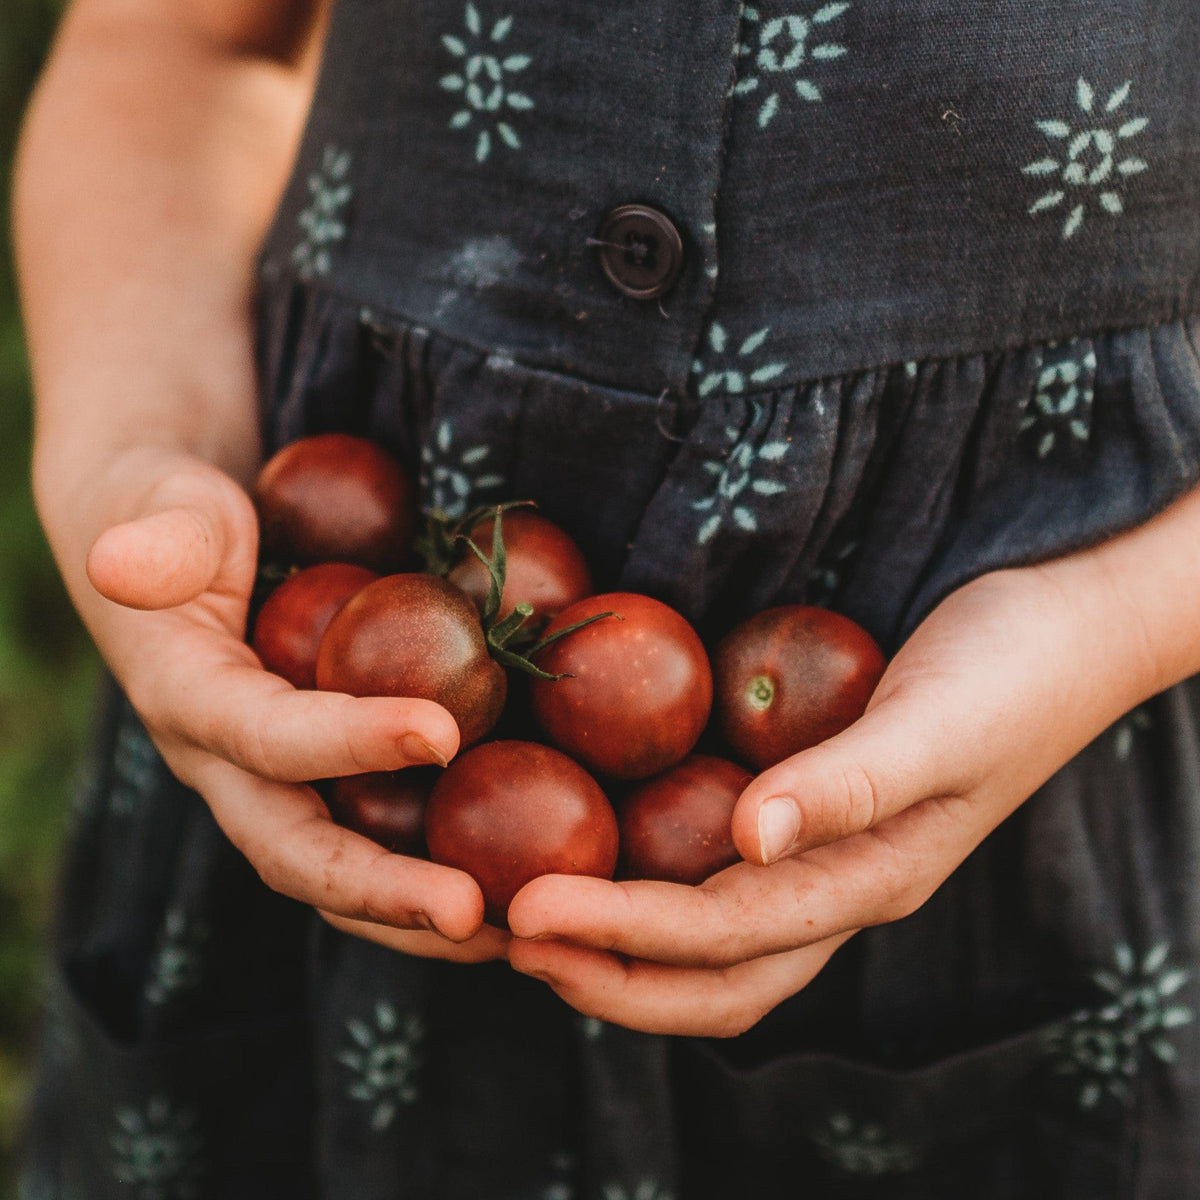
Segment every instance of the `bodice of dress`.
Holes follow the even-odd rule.
[[[1163,323],[1196,310],[1200,197],[1200,9],[1194,0],[965,0],[686,0],[341,0],[334,16],[313,113],[264,259],[273,271],[290,271],[404,319],[530,364],[649,394],[775,387],[892,363],[997,349],[1095,331]],[[633,300],[605,277],[596,240],[606,213],[629,202],[654,206],[677,227],[683,246],[679,281],[660,299]]]

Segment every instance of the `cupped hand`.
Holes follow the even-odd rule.
[[[363,698],[297,689],[264,669],[243,638],[256,567],[257,521],[250,499],[235,481],[201,460],[184,455],[148,453],[109,472],[105,527],[87,555],[87,578],[105,601],[82,606],[103,653],[173,773],[203,796],[224,832],[274,890],[317,907],[334,925],[414,953],[473,959],[500,955],[508,938],[481,929],[483,902],[477,885],[463,872],[389,853],[369,840],[336,825],[317,793],[304,781],[445,761],[458,750],[458,728],[443,707],[421,699]]]
[[[733,838],[744,860],[696,887],[551,876],[535,879],[515,897],[509,911],[512,966],[547,981],[567,1002],[588,1015],[649,1032],[718,1036],[739,1034],[811,980],[835,950],[857,930],[902,918],[917,909],[969,853],[1057,769],[1146,693],[1147,672],[1129,665],[1147,649],[1146,634],[1099,562],[1086,555],[1050,566],[997,572],[968,584],[939,605],[895,656],[862,718],[843,733],[764,772],[744,791],[733,816]]]

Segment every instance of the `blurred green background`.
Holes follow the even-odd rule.
[[[96,656],[69,606],[34,516],[29,492],[30,394],[12,274],[12,256],[8,233],[11,162],[21,114],[47,49],[62,4],[57,0],[0,0],[0,205],[5,233],[0,248],[0,1195],[12,1195],[14,1155],[28,1076],[29,1057],[36,1032],[40,976],[64,819],[85,739],[97,674]]]

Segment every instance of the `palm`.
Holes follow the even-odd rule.
[[[419,699],[364,698],[296,689],[264,669],[243,638],[256,557],[256,520],[248,498],[232,481],[206,465],[188,460],[150,488],[129,518],[98,537],[87,564],[95,589],[112,601],[97,637],[103,650],[174,774],[203,795],[226,834],[273,888],[328,912],[360,933],[393,943],[400,930],[435,929],[458,942],[479,931],[483,902],[475,883],[462,873],[397,856],[334,824],[318,794],[303,782],[448,758],[458,746],[455,722],[441,706]],[[413,935],[416,953],[460,953],[430,932]],[[488,934],[482,943],[463,950],[468,958],[503,951]]]

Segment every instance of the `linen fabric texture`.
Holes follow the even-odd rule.
[[[258,315],[266,449],[324,430],[371,435],[420,475],[424,506],[455,514],[476,503],[529,497],[580,541],[602,587],[644,591],[680,608],[708,639],[774,602],[825,603],[865,625],[891,654],[943,596],[984,572],[1062,555],[1144,522],[1200,479],[1200,75],[1200,9],[1191,1],[811,3],[343,0],[336,9],[311,119],[261,261]],[[1200,1193],[1200,1023],[1196,1022],[1200,773],[1195,684],[1186,683],[1125,716],[1001,825],[916,915],[854,937],[809,987],[733,1041],[649,1037],[581,1017],[502,964],[468,968],[406,958],[336,933],[302,906],[269,893],[217,830],[202,801],[171,779],[126,702],[114,694],[74,819],[22,1200],[326,1197],[342,1200],[692,1200],[736,1196],[1164,1200]],[[654,205],[681,230],[685,269],[659,301],[630,300],[602,274],[594,242],[605,213],[626,202]]]

